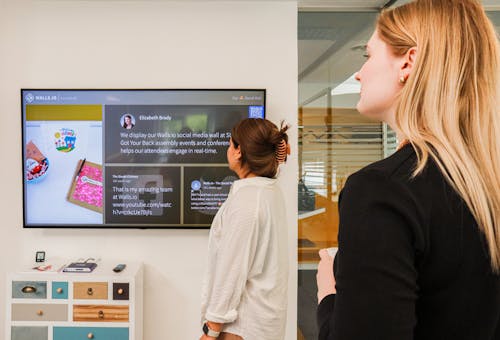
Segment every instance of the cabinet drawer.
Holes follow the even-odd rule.
[[[55,299],[68,299],[68,283],[66,282],[52,282],[52,298]]]
[[[15,321],[68,321],[68,306],[65,304],[12,304],[12,320]]]
[[[104,299],[104,300],[108,298],[108,282],[75,282],[73,286],[73,298],[76,299]]]
[[[129,300],[129,283],[113,283],[113,300]]]
[[[12,281],[12,298],[19,298],[40,299],[47,299],[47,283],[43,281]]]
[[[11,340],[34,340],[32,339],[41,340],[48,340],[48,326],[40,327],[17,326],[13,326],[11,329]]]
[[[129,328],[115,328],[93,327],[53,327],[53,340],[86,340],[90,339],[97,340],[129,340]]]
[[[129,322],[129,306],[98,305],[73,305],[73,320],[76,321],[103,322]]]

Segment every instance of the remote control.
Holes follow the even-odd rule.
[[[124,270],[126,266],[126,264],[120,264],[116,265],[113,269],[113,271],[118,273],[119,272],[120,272]]]

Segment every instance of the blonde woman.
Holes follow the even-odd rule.
[[[445,339],[500,340],[500,98],[499,94],[500,58],[498,38],[480,3],[474,0],[418,0],[399,7],[381,12],[375,31],[367,45],[367,60],[356,76],[361,85],[361,95],[357,107],[360,113],[386,122],[396,131],[401,142],[398,151],[389,158],[375,163],[350,176],[342,193],[339,205],[340,223],[338,252],[334,261],[325,250],[320,251],[321,260],[318,269],[318,320],[321,339],[341,340],[345,339],[422,340]]]

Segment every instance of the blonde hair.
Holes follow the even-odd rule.
[[[396,123],[402,134],[406,136],[417,152],[418,162],[413,175],[418,175],[424,168],[430,156],[434,160],[447,180],[463,199],[471,211],[487,241],[493,272],[500,273],[500,71],[500,52],[498,38],[495,31],[478,0],[418,0],[399,7],[381,12],[377,27],[381,39],[389,45],[395,55],[405,55],[411,47],[416,47],[417,57],[411,73],[400,94],[396,115]]]

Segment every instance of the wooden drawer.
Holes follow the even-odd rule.
[[[98,305],[73,305],[73,320],[76,321],[101,322],[129,322],[129,306]]]
[[[68,321],[68,306],[65,304],[12,304],[12,320],[15,321]]]
[[[55,299],[68,299],[68,283],[66,282],[52,282],[52,298]]]
[[[19,298],[40,299],[47,299],[47,282],[43,281],[12,281],[12,298]]]
[[[105,300],[108,299],[108,282],[75,282],[73,286],[73,299],[101,299]]]
[[[129,283],[113,283],[113,300],[129,300]]]
[[[12,326],[11,329],[11,340],[31,340],[35,339],[38,340],[48,340],[48,326],[41,327],[21,326]]]
[[[93,327],[53,327],[53,340],[86,340],[90,339],[97,340],[129,340],[129,328]]]

